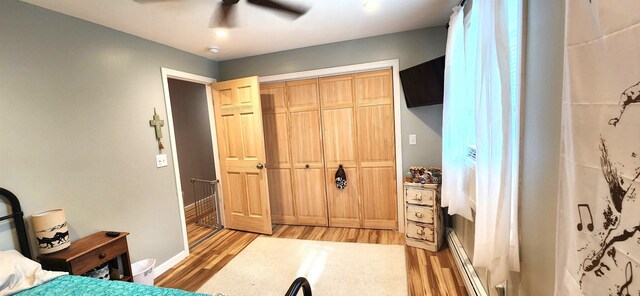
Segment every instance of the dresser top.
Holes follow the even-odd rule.
[[[405,182],[404,185],[406,187],[418,187],[427,188],[436,189],[441,185],[439,184],[423,184],[417,183]]]
[[[129,233],[125,232],[121,232],[117,237],[111,237],[106,235],[106,231],[101,231],[86,237],[73,241],[69,247],[60,251],[48,254],[39,255],[40,259],[44,258],[58,260],[70,261],[100,247],[107,245],[112,242],[126,237]]]

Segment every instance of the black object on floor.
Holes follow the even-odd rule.
[[[294,296],[298,295],[299,290],[302,288],[304,296],[312,296],[312,293],[310,284],[307,279],[303,277],[299,277],[293,282],[288,290],[285,295],[286,296]]]

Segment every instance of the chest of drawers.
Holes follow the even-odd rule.
[[[443,241],[444,235],[442,211],[440,205],[440,186],[437,184],[428,184],[404,183],[405,217],[405,225],[406,245],[421,248],[434,252],[438,251]]]

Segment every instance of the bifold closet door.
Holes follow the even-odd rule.
[[[359,160],[359,167],[361,187],[363,228],[395,229],[397,225],[397,208],[396,189],[394,120],[393,97],[391,70],[381,70],[370,72],[354,74],[354,84],[356,108],[356,137],[358,144],[357,148]]]
[[[325,164],[326,162],[327,194],[329,213],[329,225],[335,227],[361,227],[359,184],[357,166],[358,161],[357,157],[354,104],[353,75],[343,75],[319,79],[319,88],[321,103],[323,126]],[[347,178],[347,187],[339,190],[334,183],[335,174],[341,164],[344,168]]]
[[[323,226],[389,229],[397,229],[397,207],[395,161],[395,138],[392,79],[391,69],[368,72],[261,85],[265,137],[267,145],[266,154],[269,173],[269,189],[273,223]],[[347,178],[347,188],[339,189],[335,186],[334,177],[340,165],[344,168]]]
[[[285,87],[285,83],[275,83],[273,84],[262,84],[260,87],[262,105],[264,130],[266,146],[266,154],[268,174],[270,203],[271,207],[272,222],[278,224],[295,224],[297,220],[295,212],[295,207],[293,195],[293,167],[291,163],[289,140],[289,117],[287,109],[287,100]]]
[[[328,226],[324,164],[322,146],[321,121],[317,79],[302,80],[286,82],[286,92],[290,122],[290,136],[291,156],[293,169],[294,191],[294,198],[295,212],[297,216],[297,224],[303,225]]]

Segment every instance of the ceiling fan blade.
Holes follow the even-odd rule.
[[[234,26],[234,22],[233,15],[234,5],[240,0],[223,0],[217,13],[218,14],[214,13],[211,18],[209,27],[212,28],[218,27],[229,28]]]
[[[270,0],[247,0],[249,3],[271,9],[286,13],[297,18],[305,14],[308,10],[308,8],[293,5],[285,4],[276,1]]]

